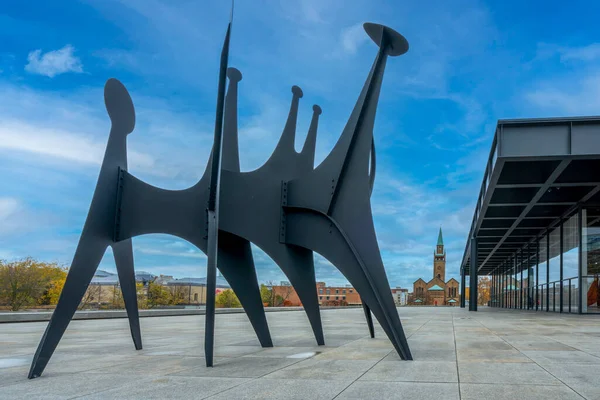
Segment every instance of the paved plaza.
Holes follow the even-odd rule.
[[[305,313],[296,311],[266,313],[276,348],[260,348],[245,314],[218,315],[216,327],[215,367],[205,368],[203,356],[203,316],[141,318],[144,350],[135,352],[126,319],[72,321],[41,379],[29,380],[25,378],[33,355],[47,322],[0,324],[0,398],[89,399],[164,399],[168,398],[289,399],[502,399],[600,399],[600,316],[582,316],[550,313],[520,312],[483,308],[475,314],[458,308],[415,307],[399,309],[415,361],[401,361],[380,328],[376,325],[376,338],[370,340],[362,309],[322,310],[326,346],[316,346]]]

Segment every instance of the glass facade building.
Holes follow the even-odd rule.
[[[490,276],[491,282],[489,306],[510,309],[566,313],[600,313],[600,117],[578,117],[574,118],[503,120],[498,122],[461,264],[461,307],[466,305],[465,290],[469,285],[469,310],[477,311],[477,276]]]
[[[552,312],[577,313],[600,313],[600,289],[599,285],[600,269],[600,207],[588,207],[577,207],[574,213],[558,220],[557,225],[551,227],[530,243],[519,250],[491,273],[491,286],[490,306],[515,309],[523,309]]]

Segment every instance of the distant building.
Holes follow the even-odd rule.
[[[142,283],[143,294],[147,295],[147,284],[151,282],[165,286],[170,291],[172,295],[176,295],[180,299],[179,304],[188,305],[202,305],[206,303],[206,278],[189,278],[175,279],[171,276],[164,275],[156,276],[143,270],[135,273],[136,283]],[[84,302],[88,305],[100,306],[104,304],[113,304],[117,302],[117,297],[120,296],[120,286],[117,274],[102,270],[98,270],[92,279],[84,297]],[[226,280],[220,276],[217,275],[216,294],[230,287]]]
[[[360,296],[356,290],[352,286],[348,285],[340,287],[327,287],[324,282],[317,282],[317,287],[319,302],[320,305],[334,304],[338,302],[344,305],[361,305],[362,303]]]
[[[404,289],[399,287],[398,287],[391,289],[391,290],[395,305],[398,306],[404,306],[407,304],[408,300],[408,289]]]
[[[317,282],[316,285],[319,303],[321,305],[361,305],[362,302],[358,293],[351,285],[328,287],[325,282]],[[279,286],[274,285],[270,287],[274,297],[277,297],[278,301],[287,306],[301,306],[302,304],[293,286],[292,285],[282,285],[290,282],[281,282],[283,284]]]
[[[433,256],[433,279],[427,282],[420,278],[413,283],[413,292],[409,299],[409,303],[415,305],[445,305],[454,306],[458,305],[459,299],[459,282],[453,278],[445,282],[446,254],[443,241],[442,230],[440,227],[437,243]]]

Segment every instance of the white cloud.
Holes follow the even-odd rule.
[[[546,81],[537,82],[534,86],[524,93],[525,98],[533,108],[546,112],[563,115],[596,115],[600,109],[600,70],[594,70],[583,74],[573,75],[561,78],[555,77]]]
[[[39,49],[32,51],[28,54],[28,63],[25,67],[25,70],[30,73],[47,76],[51,78],[57,75],[69,72],[79,73],[83,73],[83,67],[79,58],[74,55],[74,48],[68,44],[60,49],[44,53]]]
[[[11,216],[17,212],[20,207],[20,203],[17,199],[9,197],[0,197],[0,223],[4,222]]]
[[[365,32],[362,23],[359,23],[343,29],[341,34],[341,38],[342,46],[347,53],[351,54],[355,54],[359,46],[368,40],[368,37]]]
[[[38,156],[48,156],[70,162],[97,165],[101,164],[106,144],[95,139],[91,134],[79,134],[67,131],[46,128],[42,126],[27,123],[23,121],[9,121],[0,123],[0,149],[32,153]],[[154,164],[154,160],[148,155],[133,151],[128,151],[132,166],[144,169],[150,169]]]
[[[186,251],[174,251],[164,250],[160,248],[140,247],[134,247],[134,251],[146,254],[162,256],[179,257],[194,258],[205,259],[207,258],[204,253],[197,250],[190,249]]]

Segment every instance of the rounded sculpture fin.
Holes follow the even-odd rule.
[[[135,109],[131,98],[125,86],[118,80],[114,78],[110,78],[106,83],[104,89],[104,96],[106,109],[111,120],[113,128],[128,134],[134,130],[135,124]]]
[[[380,24],[372,23],[364,23],[363,26],[366,32],[373,41],[380,47],[382,42],[383,36],[384,34],[386,37],[386,53],[390,56],[398,56],[404,54],[408,51],[409,47],[408,41],[403,35],[388,27]]]

